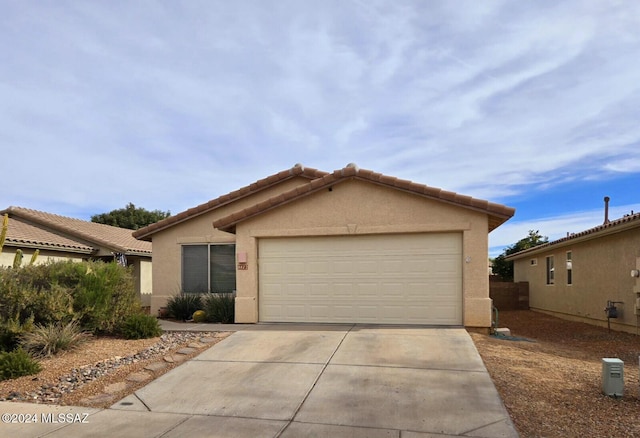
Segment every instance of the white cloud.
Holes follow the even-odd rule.
[[[115,5],[109,2],[62,3],[51,6],[22,2],[7,5],[0,20],[0,39],[6,54],[0,66],[0,142],[3,146],[3,179],[7,187],[0,196],[0,204],[29,203],[35,207],[53,202],[68,205],[120,206],[130,201],[176,212],[195,201],[199,203],[299,162],[330,171],[352,161],[365,168],[491,200],[569,181],[604,179],[620,173],[640,173],[640,127],[638,123],[640,60],[640,6],[629,2],[604,4],[576,1],[558,3],[484,2],[322,2],[311,8],[305,2],[189,2],[182,5],[149,1]],[[62,174],[69,179],[65,183],[49,184]]]

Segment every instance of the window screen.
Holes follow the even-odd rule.
[[[208,291],[208,250],[207,245],[190,245],[182,247],[182,288],[183,292],[194,293],[202,293]]]
[[[211,287],[210,291],[214,293],[228,293],[233,292],[236,288],[235,253],[235,245],[210,245],[210,263]]]
[[[182,247],[182,291],[189,293],[204,293],[208,292],[219,293],[230,293],[236,290],[235,245],[186,245]]]

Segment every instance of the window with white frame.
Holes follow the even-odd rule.
[[[235,291],[236,287],[235,254],[235,244],[205,244],[201,245],[182,245],[182,291],[189,293],[203,293],[207,292],[218,293],[230,293]]]
[[[567,281],[567,285],[572,285],[572,251],[567,251],[566,254],[566,261]]]
[[[546,284],[551,285],[555,284],[555,277],[554,260],[554,256],[550,256],[546,257]]]
[[[530,265],[533,266],[537,266],[537,259],[530,259]]]

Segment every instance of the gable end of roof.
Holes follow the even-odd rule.
[[[296,177],[300,177],[307,178],[312,181],[326,175],[328,173],[312,168],[307,168],[297,163],[294,167],[279,172],[257,181],[239,189],[177,214],[169,217],[140,229],[133,232],[133,236],[138,239],[145,240],[151,240],[152,235],[158,232],[190,219],[196,217],[260,191],[266,189],[286,180]]]
[[[347,166],[347,167],[333,172],[306,184],[228,216],[219,219],[213,222],[214,227],[224,231],[235,232],[236,224],[243,221],[300,198],[321,190],[339,182],[351,179],[357,179],[415,194],[453,205],[478,211],[489,215],[489,231],[493,230],[510,218],[515,212],[514,208],[481,200],[436,188],[393,177],[388,176],[368,170]]]

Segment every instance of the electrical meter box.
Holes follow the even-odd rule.
[[[613,397],[622,397],[624,390],[624,364],[622,360],[615,358],[602,358],[602,390],[605,395]]]

